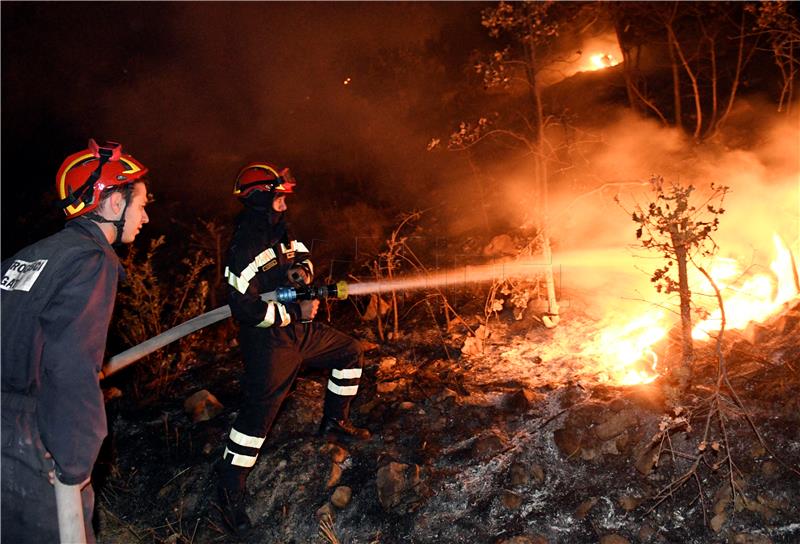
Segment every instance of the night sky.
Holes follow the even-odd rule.
[[[529,219],[530,170],[505,163],[500,143],[487,152],[455,153],[442,149],[460,122],[505,109],[513,115],[518,105],[496,90],[486,90],[475,70],[476,50],[487,54],[501,46],[481,25],[481,11],[494,3],[462,2],[293,2],[289,3],[143,2],[2,2],[2,258],[63,226],[63,213],[54,206],[54,177],[65,156],[85,148],[88,138],[117,141],[148,167],[155,201],[150,208],[151,221],[136,243],[141,246],[154,236],[166,234],[166,249],[176,250],[200,218],[229,226],[240,206],[230,194],[238,169],[251,160],[265,160],[291,168],[299,182],[297,195],[290,200],[289,219],[299,239],[335,240],[352,259],[355,237],[370,237],[380,243],[402,213],[420,209],[439,221],[424,234],[434,237],[466,237],[479,228],[483,237],[511,231]],[[798,237],[796,204],[786,214],[775,214],[766,197],[795,204],[798,164],[796,115],[776,114],[778,73],[767,49],[757,53],[740,85],[735,107],[720,138],[698,148],[675,128],[661,126],[656,116],[636,117],[630,112],[620,68],[577,73],[581,50],[603,50],[617,41],[613,27],[598,17],[562,35],[559,53],[569,62],[550,65],[545,73],[564,79],[548,88],[552,108],[586,140],[603,144],[569,157],[570,165],[551,182],[551,209],[562,203],[562,215],[553,214],[557,244],[576,246],[605,243],[621,246],[631,243],[628,219],[607,193],[591,191],[602,184],[640,182],[656,172],[672,179],[725,182],[735,187],[725,228],[735,230],[734,212],[747,211],[752,222],[751,195],[756,195],[770,221],[785,217],[791,225],[774,229],[791,239]],[[661,66],[647,88],[662,91],[662,108],[670,114],[670,75],[663,48],[644,48],[642,65]],[[764,246],[762,233],[749,232],[751,246]],[[444,142],[435,153],[425,149],[434,137]],[[731,232],[728,239],[741,243],[742,232]]]
[[[249,160],[266,160],[291,167],[300,184],[293,214],[320,220],[314,213],[327,212],[329,217],[358,199],[392,211],[429,206],[429,189],[460,175],[448,154],[427,154],[425,147],[432,137],[446,135],[456,122],[454,91],[465,78],[470,52],[488,38],[480,25],[481,3],[155,3],[32,3],[2,2],[2,254],[5,259],[22,246],[59,229],[63,218],[52,202],[55,173],[64,157],[85,147],[89,137],[120,141],[126,150],[149,167],[155,202],[151,208],[150,234],[168,232],[171,220],[191,221],[194,216],[228,222],[239,206],[229,194],[238,168]]]

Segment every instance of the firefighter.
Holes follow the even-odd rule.
[[[285,222],[286,198],[293,193],[296,183],[287,168],[281,169],[267,163],[251,163],[242,168],[235,182],[234,194],[244,206],[237,220],[227,259],[225,274],[228,284],[228,296],[232,314],[239,327],[239,338],[244,365],[242,381],[243,404],[229,434],[219,467],[218,495],[225,523],[237,534],[245,532],[252,525],[245,510],[246,478],[254,465],[278,410],[289,392],[302,365],[331,371],[326,390],[322,421],[317,435],[361,440],[370,438],[369,430],[356,427],[349,421],[349,407],[357,392],[362,369],[362,351],[358,341],[324,324],[312,321],[320,303],[316,300],[286,303],[262,300],[259,295],[283,286],[302,286],[312,283],[314,272],[309,251],[304,244],[292,238]]]
[[[99,377],[121,266],[112,244],[131,243],[149,218],[144,208],[148,199],[144,176],[148,169],[133,157],[122,153],[121,144],[110,142],[102,146],[89,139],[88,148],[66,158],[56,175],[56,189],[67,220],[64,229],[27,247],[2,263],[2,311],[2,536],[4,542],[59,542],[59,525],[54,484],[81,498],[82,505],[73,505],[79,514],[82,506],[84,527],[76,526],[78,537],[83,531],[87,542],[95,542],[91,523],[94,499],[90,476],[102,442],[107,433],[106,417]]]

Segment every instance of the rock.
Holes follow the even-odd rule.
[[[568,458],[572,457],[579,452],[581,445],[581,437],[572,429],[562,428],[564,429],[559,429],[554,432],[554,440],[557,447],[564,456]]]
[[[378,393],[390,393],[396,390],[400,382],[393,381],[388,382],[381,382],[377,384],[376,389]]]
[[[343,508],[348,505],[351,499],[352,495],[352,491],[350,487],[344,486],[338,486],[335,490],[331,498],[331,503],[338,508]]]
[[[658,381],[648,384],[643,384],[633,387],[627,392],[626,397],[639,407],[657,414],[661,414],[665,412],[667,407],[667,401],[664,389],[659,385]]]
[[[750,322],[746,327],[743,333],[743,337],[749,342],[754,345],[760,344],[768,340],[772,333],[771,329],[762,324],[754,322]]]
[[[529,470],[524,464],[516,462],[512,464],[509,470],[509,481],[510,485],[515,487],[527,485],[530,480]]]
[[[338,484],[341,478],[342,474],[342,468],[336,463],[332,463],[330,472],[328,480],[326,484],[326,488],[328,489]]]
[[[658,444],[655,444],[638,455],[635,463],[635,467],[639,473],[645,476],[649,475],[653,468],[657,460],[659,451]]]
[[[333,507],[330,503],[326,503],[316,511],[316,519],[322,519],[327,518],[333,521],[334,517],[334,511]]]
[[[721,512],[713,517],[710,521],[709,526],[715,533],[719,533],[723,525],[727,519],[727,515],[725,512]]]
[[[600,538],[600,544],[630,544],[629,540],[617,534],[608,534]]]
[[[396,357],[384,357],[379,361],[378,373],[381,375],[389,375],[396,365],[397,361]]]
[[[619,453],[627,453],[629,449],[629,446],[632,446],[629,433],[626,431],[621,434],[615,438],[614,442],[615,448]]]
[[[584,501],[576,508],[575,515],[576,519],[584,519],[595,505],[599,502],[597,497],[593,497]]]
[[[501,497],[501,499],[505,507],[510,510],[516,510],[522,505],[523,497],[519,494],[509,490],[503,490]]]
[[[768,326],[782,335],[786,335],[793,332],[800,324],[800,312],[796,311],[788,311],[778,315],[768,323]]]
[[[493,430],[479,437],[473,442],[471,450],[472,457],[480,459],[492,458],[507,448],[508,440],[498,431]]]
[[[386,511],[393,511],[404,512],[408,506],[418,500],[421,486],[420,466],[416,465],[410,465],[402,463],[392,462],[379,468],[377,474],[376,483],[379,501]]]
[[[522,388],[504,396],[501,401],[501,407],[508,412],[514,413],[527,411],[535,404],[541,401],[544,397],[527,388]]]
[[[543,469],[541,465],[535,464],[531,466],[530,472],[533,477],[535,482],[540,484],[544,482],[545,478],[545,474]]]
[[[184,401],[184,411],[189,414],[194,422],[207,421],[221,413],[224,407],[209,391],[203,389],[193,394]]]
[[[594,435],[603,440],[608,440],[622,434],[625,430],[638,424],[638,417],[633,410],[624,410],[614,414],[609,418],[593,428]]]
[[[638,533],[638,538],[640,542],[647,542],[657,533],[657,529],[650,521],[646,521],[641,527]]]
[[[444,388],[441,392],[433,397],[433,401],[437,403],[444,403],[444,408],[448,408],[457,405],[459,396],[458,393],[448,388]]]
[[[641,504],[642,500],[641,498],[634,497],[630,495],[624,495],[619,498],[619,503],[622,508],[627,512],[634,510]]]

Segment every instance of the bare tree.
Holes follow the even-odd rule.
[[[710,256],[716,251],[716,245],[711,235],[718,229],[720,215],[725,212],[721,205],[729,187],[711,185],[711,194],[701,205],[692,204],[692,195],[695,189],[692,185],[684,186],[677,183],[667,183],[661,176],[654,176],[650,181],[655,198],[644,208],[637,204],[630,216],[639,226],[635,234],[643,247],[660,253],[666,260],[665,264],[653,272],[651,279],[659,292],[679,294],[681,323],[682,355],[681,365],[675,373],[680,391],[685,391],[691,382],[694,357],[692,335],[691,292],[688,280],[688,266],[695,255]],[[677,281],[671,273],[673,266],[677,267]]]
[[[764,36],[781,75],[782,82],[778,107],[779,112],[789,112],[794,96],[794,84],[800,72],[800,25],[797,18],[788,12],[788,3],[784,1],[771,1],[767,2],[750,3],[747,7],[748,12],[756,16],[754,35],[759,36]]]

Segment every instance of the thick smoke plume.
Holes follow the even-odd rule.
[[[797,257],[800,252],[800,126],[796,116],[777,115],[764,105],[744,101],[715,141],[698,145],[691,143],[675,129],[667,129],[627,113],[621,114],[616,122],[601,131],[601,142],[587,158],[585,165],[570,174],[579,190],[565,190],[556,186],[553,191],[551,213],[552,235],[557,248],[554,262],[562,268],[565,287],[585,289],[597,295],[606,295],[612,298],[654,300],[655,292],[649,284],[649,274],[664,263],[660,255],[642,251],[635,237],[636,226],[628,213],[637,203],[645,207],[654,197],[647,180],[653,175],[662,175],[665,180],[694,185],[697,189],[696,203],[700,204],[711,183],[730,187],[718,232],[713,236],[719,247],[718,256],[735,258],[743,266],[765,271],[774,255],[773,233],[778,234]]]

